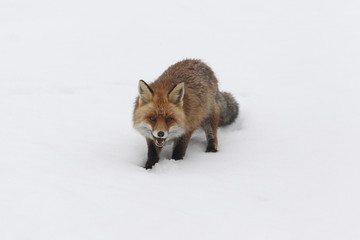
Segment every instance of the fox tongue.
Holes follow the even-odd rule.
[[[158,138],[156,138],[157,143],[162,144],[164,141],[164,139]]]
[[[159,138],[155,138],[155,140],[158,146],[163,146],[164,144],[165,139]]]

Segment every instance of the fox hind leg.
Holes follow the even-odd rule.
[[[215,111],[214,114],[210,115],[206,120],[202,122],[202,125],[201,125],[205,132],[207,141],[207,145],[206,152],[217,152],[217,147],[218,143],[217,136],[217,130],[219,122],[220,114],[219,116],[219,111]]]

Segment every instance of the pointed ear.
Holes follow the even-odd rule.
[[[177,105],[183,106],[183,99],[185,91],[184,87],[184,83],[182,82],[180,83],[178,83],[173,89],[169,91],[168,96],[169,101]]]
[[[145,81],[141,80],[140,79],[138,87],[139,93],[139,97],[140,103],[147,103],[151,100],[153,96],[153,92],[151,88],[147,85]]]

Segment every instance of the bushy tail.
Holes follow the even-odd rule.
[[[225,126],[231,124],[235,120],[239,113],[239,106],[237,102],[233,96],[229,93],[225,92],[220,92],[217,96],[217,101],[220,107],[220,117],[219,126]]]

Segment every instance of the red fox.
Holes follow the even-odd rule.
[[[206,133],[207,143],[206,152],[217,152],[218,141],[217,138],[217,130],[218,126],[224,126],[233,122],[237,117],[239,110],[238,104],[234,98],[230,93],[220,92],[218,88],[218,82],[211,68],[200,60],[186,59],[171,66],[155,81],[149,85],[142,80],[139,81],[138,89],[139,95],[136,99],[133,117],[134,128],[140,132],[146,139],[148,148],[147,161],[144,168],[149,169],[159,161],[159,154],[166,142],[174,142],[172,158],[176,160],[183,159],[192,133],[198,128],[202,127]]]

